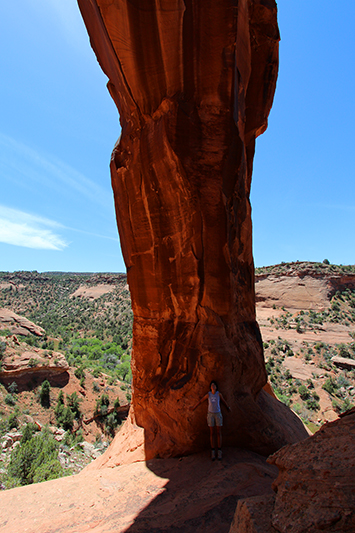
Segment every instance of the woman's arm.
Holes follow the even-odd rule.
[[[208,392],[204,397],[199,400],[196,405],[190,408],[193,411],[202,403],[208,398]]]
[[[219,395],[220,393],[220,398],[223,404],[224,404],[230,413],[231,409],[228,405],[223,396],[220,392]]]

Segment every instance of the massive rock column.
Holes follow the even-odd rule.
[[[211,380],[216,379],[233,412],[225,416],[225,443],[243,445],[267,454],[287,442],[301,438],[296,430],[285,431],[280,422],[273,420],[274,400],[260,392],[266,380],[261,339],[255,316],[250,189],[255,140],[266,128],[277,79],[279,38],[275,0],[78,0],[94,51],[103,70],[109,79],[108,88],[120,114],[122,134],[112,154],[111,171],[118,225],[132,299],[134,319],[132,366],[133,374],[133,407],[136,424],[144,428],[146,456],[167,456],[191,452],[206,445],[206,405],[190,412],[190,407],[207,392]]]

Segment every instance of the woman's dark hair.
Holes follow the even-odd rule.
[[[217,390],[218,392],[218,385],[216,381],[214,380],[212,380],[210,384],[210,388],[211,390],[211,385],[214,384],[215,384]]]

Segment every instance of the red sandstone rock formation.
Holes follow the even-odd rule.
[[[335,421],[324,425],[315,435],[298,444],[286,446],[269,458],[268,462],[277,466],[280,472],[273,486],[277,494],[273,497],[269,495],[239,501],[230,533],[243,533],[247,532],[280,533],[316,533],[323,530],[328,533],[355,532],[355,509],[354,505],[355,485],[355,407]]]
[[[282,421],[277,421],[279,408],[276,401],[262,391],[266,378],[260,332],[255,317],[254,271],[252,253],[251,209],[249,199],[255,140],[266,129],[277,77],[279,36],[275,0],[129,0],[78,0],[98,61],[109,79],[108,87],[120,113],[122,135],[112,154],[111,171],[118,225],[132,299],[134,321],[132,366],[133,372],[133,403],[135,420],[145,431],[146,457],[184,454],[198,449],[208,443],[204,405],[192,413],[188,409],[208,390],[211,379],[217,379],[233,412],[225,418],[224,434],[228,444],[239,444],[267,454],[288,442],[295,442],[307,435],[289,411],[282,413]]]
[[[0,323],[5,325],[6,328],[10,330],[13,334],[18,335],[28,335],[31,333],[41,337],[45,334],[45,330],[39,326],[35,324],[26,318],[17,314],[10,310],[5,308],[0,308]]]
[[[15,381],[20,390],[33,387],[35,383],[40,383],[47,378],[53,385],[64,385],[68,380],[68,374],[69,366],[63,354],[56,352],[46,355],[46,351],[38,348],[31,348],[25,343],[19,343],[15,337],[6,340],[6,350],[1,359],[0,378],[0,382],[6,386]]]
[[[223,464],[212,463],[207,452],[180,458],[156,459],[146,462],[142,461],[113,468],[94,469],[96,461],[78,475],[12,489],[0,492],[0,533],[130,533],[175,533],[180,530],[186,533],[228,533],[238,499],[272,492],[271,485],[277,474],[276,467],[267,464],[264,458],[250,451],[229,448],[225,450]]]

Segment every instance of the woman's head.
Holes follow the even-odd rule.
[[[212,380],[210,384],[210,389],[214,394],[218,389],[218,385],[216,381],[214,380]]]

